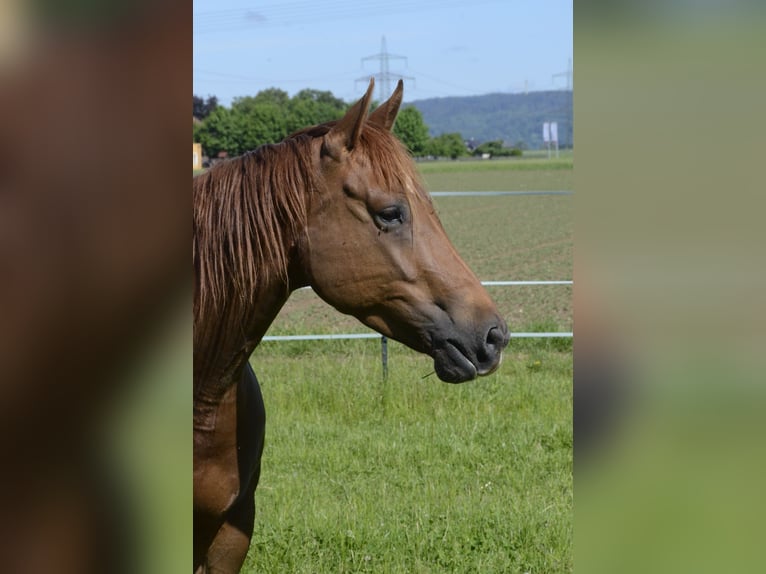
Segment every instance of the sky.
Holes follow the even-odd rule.
[[[389,73],[405,77],[405,102],[427,98],[562,89],[568,85],[566,75],[573,52],[573,27],[572,0],[290,0],[194,0],[193,91],[200,97],[216,96],[221,104],[229,106],[232,98],[257,94],[260,90],[276,87],[292,95],[305,88],[328,91],[350,103],[363,95],[371,75],[381,72],[382,58],[363,58],[382,54],[382,37],[387,45]],[[385,82],[377,82],[375,96],[378,100]],[[395,79],[388,86],[393,91]]]

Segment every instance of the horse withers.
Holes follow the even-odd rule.
[[[277,145],[267,145],[222,163],[193,179],[195,296],[194,301],[194,569],[198,572],[238,572],[245,557],[253,530],[255,488],[259,479],[265,420],[262,397],[248,359],[294,288],[311,286],[320,297],[340,311],[352,315],[375,330],[433,358],[435,372],[442,381],[458,383],[491,373],[499,366],[510,333],[489,295],[449,241],[410,156],[391,131],[403,97],[401,81],[390,99],[368,114],[374,84],[372,80],[364,97],[339,120],[300,130]]]

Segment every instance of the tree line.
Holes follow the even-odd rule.
[[[240,155],[263,144],[277,143],[293,132],[308,126],[339,119],[351,105],[334,96],[331,92],[305,89],[290,97],[287,92],[276,88],[270,88],[255,95],[235,98],[229,107],[221,106],[214,95],[205,99],[193,94],[193,108],[194,116],[193,141],[201,144],[205,155],[214,158],[224,155],[233,156]],[[415,106],[405,106],[400,110],[393,131],[413,156],[420,157],[428,156],[456,158],[470,154],[461,133],[453,132],[432,137],[420,111]]]

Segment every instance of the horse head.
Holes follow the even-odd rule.
[[[372,80],[364,97],[339,120],[302,131],[312,136],[312,161],[318,176],[306,202],[306,230],[297,247],[297,283],[310,284],[318,295],[341,312],[352,315],[375,330],[433,358],[436,374],[446,382],[462,382],[493,372],[500,364],[502,352],[509,340],[508,328],[490,297],[448,239],[410,156],[391,131],[402,100],[403,87],[401,80],[391,98],[368,114],[374,84]]]

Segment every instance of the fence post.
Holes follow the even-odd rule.
[[[382,365],[383,379],[387,381],[388,371],[388,367],[387,360],[388,356],[387,341],[387,336],[381,336],[381,355]]]

